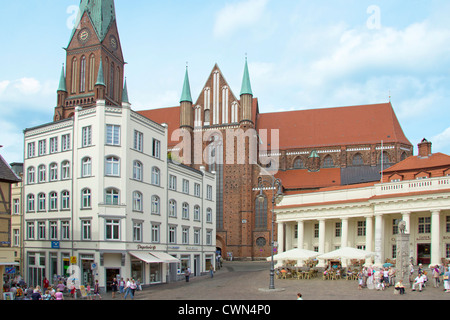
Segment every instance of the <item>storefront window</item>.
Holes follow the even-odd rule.
[[[161,278],[161,270],[162,264],[158,263],[151,263],[150,266],[150,283],[161,283],[162,279]]]
[[[139,283],[144,283],[144,279],[143,274],[144,266],[142,261],[138,260],[132,260],[131,265],[131,275],[134,280],[135,278],[135,281],[139,280],[141,282]]]

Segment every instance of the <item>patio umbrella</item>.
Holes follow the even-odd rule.
[[[317,259],[327,260],[330,259],[358,259],[360,260],[369,258],[376,255],[374,254],[376,253],[367,251],[354,248],[346,247],[344,247],[331,252],[330,252],[317,256]]]
[[[382,267],[387,268],[393,266],[393,264],[391,263],[386,263],[382,265],[384,266]]]
[[[274,260],[305,260],[317,257],[320,254],[316,252],[304,249],[300,249],[296,248],[291,250],[274,255]],[[267,257],[267,261],[271,261],[271,257]]]

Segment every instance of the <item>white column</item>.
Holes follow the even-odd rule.
[[[341,225],[341,248],[343,247],[347,247],[348,245],[348,218],[342,218]],[[343,259],[342,262],[343,267],[347,267],[347,259]]]
[[[324,252],[325,254],[325,219],[321,219],[320,221],[319,219],[319,253],[323,254]]]
[[[373,252],[373,220],[372,216],[368,216],[367,218],[366,216],[366,250],[370,252]],[[373,263],[372,258],[367,258],[366,260],[366,264],[371,264]]]
[[[384,249],[383,238],[384,234],[383,221],[383,216],[381,215],[376,215],[375,218],[375,252],[376,254],[374,264],[377,265],[381,265],[383,264],[384,254]]]
[[[440,211],[438,210],[434,210],[432,211],[431,212],[431,230],[432,234],[431,245],[431,264],[440,264],[441,262],[440,241]]]
[[[304,247],[304,221],[298,221],[297,239],[297,246],[299,249],[303,249]]]
[[[287,223],[286,226],[286,231],[285,229],[286,237],[286,246],[285,251],[287,251],[293,249],[293,245],[292,247],[293,241],[292,242],[293,236],[293,225],[289,223]]]
[[[284,252],[284,223],[278,223],[278,229],[277,236],[278,248],[277,253],[281,253]]]
[[[402,214],[402,220],[405,221],[406,225],[406,229],[405,232],[406,234],[410,234],[410,218],[411,212],[405,212],[403,213]]]

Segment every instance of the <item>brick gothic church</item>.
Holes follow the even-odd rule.
[[[259,100],[253,94],[248,66],[245,60],[242,87],[239,96],[235,95],[217,64],[213,68],[196,101],[192,99],[187,70],[179,105],[167,108],[139,111],[140,114],[158,123],[168,123],[169,137],[168,146],[170,152],[178,152],[182,144],[181,161],[197,169],[201,165],[217,173],[217,246],[224,256],[231,252],[234,258],[247,258],[256,259],[270,256],[272,223],[271,209],[272,191],[270,187],[264,187],[265,202],[257,201],[259,176],[271,183],[272,179],[263,154],[272,154],[271,168],[276,163],[275,177],[282,180],[284,194],[317,190],[323,187],[347,185],[381,180],[380,171],[413,155],[413,147],[404,134],[391,103],[284,112],[259,113]],[[120,106],[122,101],[129,102],[124,77],[124,61],[117,27],[113,0],[82,0],[80,6],[80,27],[74,30],[67,48],[66,72],[62,72],[54,121],[72,117],[75,106],[93,107],[98,99],[106,100],[107,105]],[[258,135],[257,149],[261,156],[257,162],[226,162],[227,143],[233,142],[234,154],[243,146],[225,138],[230,131],[235,132],[240,129],[244,132],[268,133]],[[270,136],[272,132],[279,132],[279,140]],[[244,140],[247,154],[250,140]],[[200,134],[200,138],[194,142],[194,137]],[[194,161],[200,155],[201,162]]]

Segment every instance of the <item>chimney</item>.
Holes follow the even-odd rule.
[[[419,155],[418,153],[419,158],[426,158],[432,155],[432,143],[428,141],[424,138],[418,145]]]

